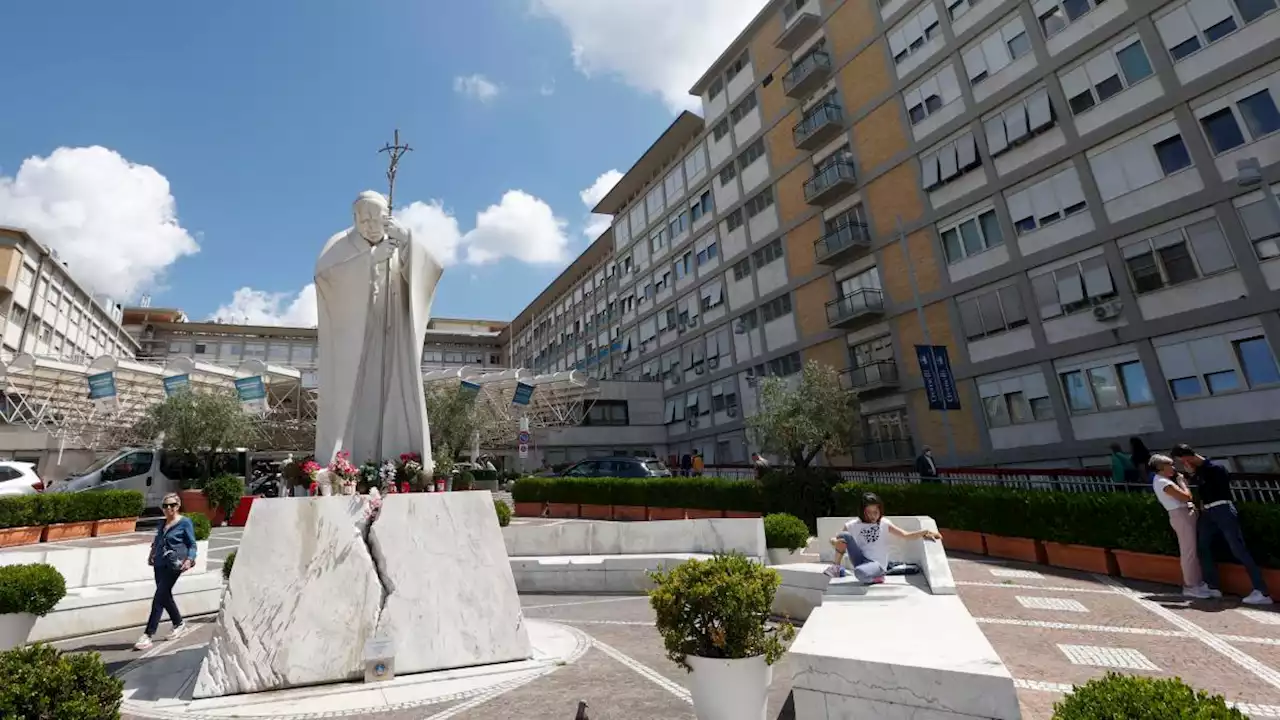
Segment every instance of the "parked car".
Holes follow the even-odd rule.
[[[672,473],[663,462],[655,458],[648,458],[625,456],[591,458],[578,462],[565,469],[560,475],[564,477],[670,477]]]
[[[32,494],[45,491],[45,484],[35,471],[34,463],[15,461],[0,461],[0,496]]]

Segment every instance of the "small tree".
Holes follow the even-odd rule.
[[[795,468],[806,468],[821,451],[831,455],[840,455],[848,451],[859,430],[859,414],[856,394],[842,387],[837,372],[829,366],[810,360],[804,367],[794,390],[788,378],[766,377],[759,387],[759,407],[757,413],[746,421],[753,438],[762,451],[788,457]]]
[[[472,445],[475,436],[478,432],[483,443],[498,436],[502,422],[489,404],[467,390],[460,383],[455,385],[436,385],[427,388],[425,396],[433,457],[436,473],[448,473],[453,469],[455,455]]]
[[[184,390],[149,408],[136,429],[142,437],[159,438],[165,450],[178,453],[189,459],[204,459],[200,464],[201,479],[208,479],[212,471],[213,454],[219,450],[246,445],[253,439],[256,420],[245,411],[237,395],[226,392],[199,392]]]

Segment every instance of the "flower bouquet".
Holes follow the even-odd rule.
[[[308,485],[308,493],[312,496],[321,494],[319,487],[319,475],[324,468],[313,459],[307,459],[300,465],[300,474],[303,482]]]
[[[422,489],[424,469],[420,456],[416,453],[402,453],[395,464],[396,480],[402,484],[407,483],[411,489]]]
[[[350,453],[346,451],[340,451],[329,465],[328,470],[333,482],[337,483],[341,489],[341,495],[355,495],[361,474],[360,468],[354,465],[350,459]]]

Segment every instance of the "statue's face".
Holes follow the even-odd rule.
[[[355,227],[360,236],[372,245],[380,243],[384,237],[384,231],[385,209],[379,204],[373,201],[363,200],[357,202],[354,209],[354,217]]]

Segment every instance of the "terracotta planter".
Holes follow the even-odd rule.
[[[940,528],[939,532],[942,536],[942,541],[945,549],[982,555],[987,553],[982,533],[971,531],[944,529]]]
[[[614,521],[644,521],[649,518],[646,506],[612,505],[613,515]]]
[[[723,514],[724,518],[762,518],[762,513],[755,511],[745,511],[725,510]]]
[[[1032,563],[1045,564],[1044,548],[1039,541],[1027,538],[1007,537],[983,533],[983,536],[988,556],[1017,560]]]
[[[1112,575],[1119,574],[1114,557],[1107,549],[1088,546],[1045,541],[1043,544],[1049,565],[1088,572]]]
[[[515,502],[514,515],[522,517],[537,517],[541,516],[543,508],[543,503],[539,502]]]
[[[54,542],[58,541],[92,537],[93,533],[94,521],[77,522],[53,524],[45,527],[41,540],[43,542]]]
[[[247,523],[250,514],[252,503],[256,500],[256,496],[243,496],[240,500],[236,508],[233,512],[228,524],[233,527],[244,527]]]
[[[210,515],[208,499],[201,490],[183,490],[179,492],[181,504],[181,510],[186,513],[192,513],[197,512],[208,516]]]
[[[549,517],[558,518],[573,518],[575,519],[579,517],[579,504],[575,503],[547,503]]]
[[[1179,558],[1175,556],[1156,555],[1116,549],[1111,551],[1117,562],[1120,574],[1124,578],[1154,582],[1181,587],[1183,582]]]
[[[684,509],[680,508],[652,507],[648,507],[648,520],[682,520],[686,517]]]
[[[1218,563],[1220,588],[1223,592],[1244,597],[1253,591],[1253,585],[1244,566],[1236,563]],[[1268,592],[1273,593],[1280,592],[1280,570],[1265,568],[1260,568],[1264,583],[1267,585]]]
[[[687,519],[716,519],[724,517],[724,510],[687,509]]]
[[[94,524],[93,533],[93,537],[99,537],[132,533],[136,530],[137,517],[131,518],[119,518],[98,520]]]
[[[580,504],[579,517],[584,519],[601,520],[613,520],[613,505]]]
[[[25,526],[0,529],[0,548],[34,544],[39,543],[45,527],[41,526]]]

